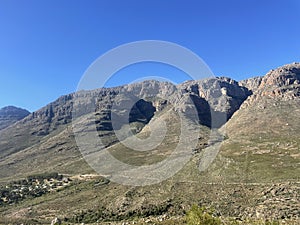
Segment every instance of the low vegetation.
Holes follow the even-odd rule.
[[[53,190],[58,189],[65,186],[69,184],[70,180],[55,172],[51,173],[46,173],[31,175],[24,179],[12,182],[6,185],[0,186],[0,205],[5,205],[14,204],[28,198],[32,198],[39,197]]]
[[[214,214],[213,210],[209,209],[208,209],[205,207],[199,207],[195,205],[193,205],[186,215],[188,225],[221,225],[221,221],[218,217],[214,216]]]

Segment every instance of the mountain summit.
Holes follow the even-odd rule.
[[[30,112],[24,109],[13,106],[7,106],[0,109],[0,130],[5,128],[24,118],[28,115],[30,114]]]

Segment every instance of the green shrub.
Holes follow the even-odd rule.
[[[213,214],[212,210],[208,210],[207,208],[203,207],[199,207],[195,205],[193,205],[189,211],[188,211],[186,216],[187,224],[190,225],[221,225],[221,220],[218,218],[213,216],[212,214]]]

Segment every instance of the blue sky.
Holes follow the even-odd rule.
[[[107,51],[119,45],[134,41],[145,40],[161,40],[173,42],[186,47],[198,54],[208,65],[216,76],[226,75],[238,80],[257,75],[262,75],[271,69],[289,63],[300,60],[300,31],[299,27],[300,3],[296,0],[209,0],[205,1],[197,0],[153,0],[149,1],[139,0],[100,0],[96,1],[64,0],[32,1],[0,0],[0,107],[7,105],[15,105],[32,111],[36,110],[64,94],[74,92],[83,73],[94,60]],[[133,76],[119,74],[108,83],[112,86],[123,84],[135,79],[138,73],[142,75],[156,75],[160,70],[167,74],[174,72],[171,76],[176,76],[176,82],[180,82],[186,79],[185,75],[168,68],[160,67],[138,66],[127,71],[132,72]]]

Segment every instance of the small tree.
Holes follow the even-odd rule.
[[[193,205],[189,211],[188,211],[186,216],[187,224],[190,225],[221,225],[221,220],[218,218],[213,216],[212,213],[213,213],[212,210],[209,210],[204,207],[199,207],[195,205]]]

